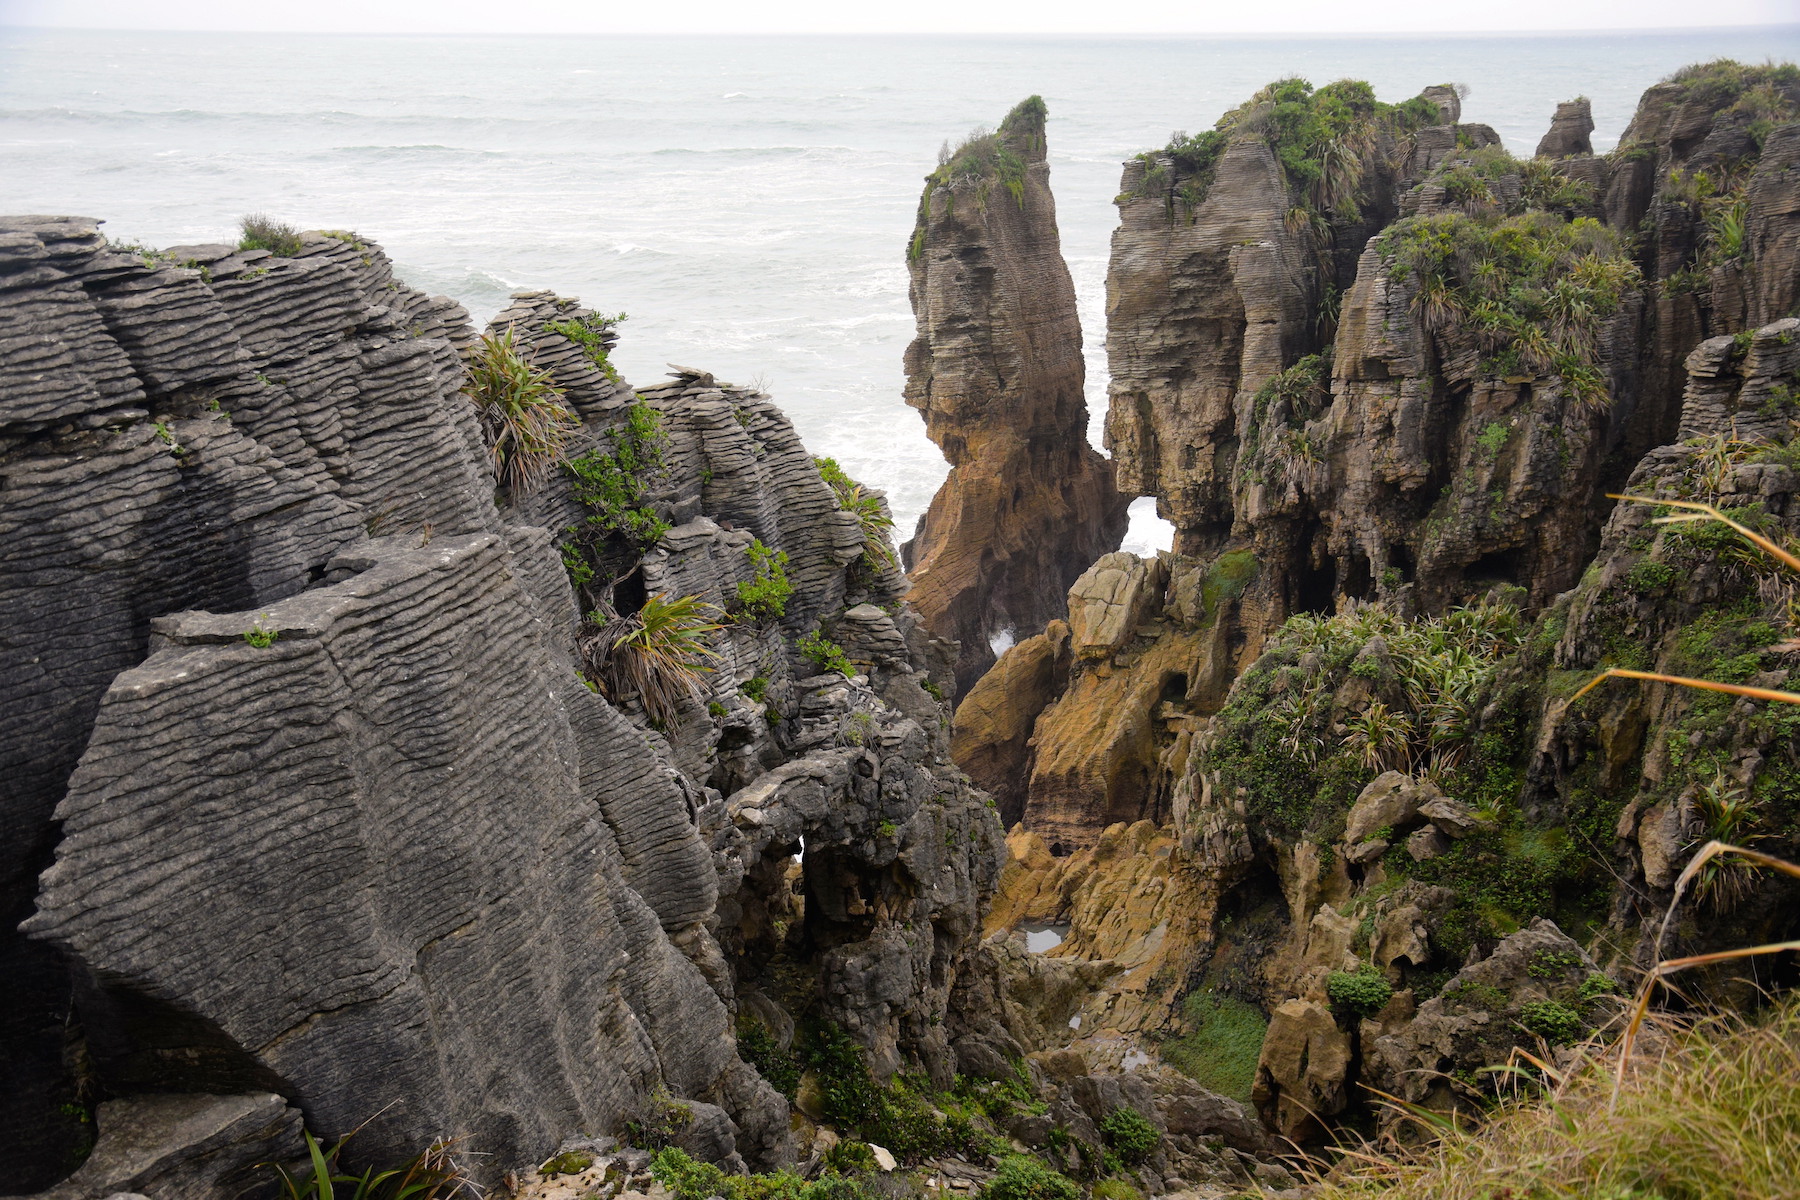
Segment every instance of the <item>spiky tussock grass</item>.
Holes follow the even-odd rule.
[[[1669,1029],[1658,1052],[1640,1046],[1615,1089],[1616,1050],[1594,1050],[1545,1097],[1508,1103],[1477,1129],[1451,1129],[1427,1148],[1393,1158],[1357,1151],[1312,1193],[1314,1200],[1380,1196],[1394,1200],[1544,1200],[1562,1197],[1591,1197],[1609,1200],[1737,1200],[1744,1197],[1800,1199],[1800,1002],[1789,998],[1757,1020],[1720,1016]]]
[[[516,497],[535,491],[562,456],[580,421],[564,403],[563,395],[549,372],[532,364],[517,346],[512,327],[500,333],[483,335],[468,353],[468,379],[463,389],[476,407],[496,479]]]
[[[659,593],[648,596],[639,612],[623,616],[592,612],[578,643],[590,677],[615,701],[636,694],[652,721],[665,728],[677,720],[682,701],[700,696],[700,676],[711,672],[717,656],[710,647],[711,637],[722,628],[716,619],[719,609],[692,594],[672,599]]]

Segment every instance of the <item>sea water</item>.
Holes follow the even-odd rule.
[[[603,311],[629,313],[615,360],[627,378],[647,385],[675,362],[766,387],[794,420],[808,445],[889,494],[902,532],[909,531],[948,469],[902,397],[902,352],[913,333],[904,256],[923,179],[938,151],[1035,92],[1047,100],[1051,182],[1084,330],[1091,437],[1097,445],[1105,405],[1104,278],[1121,160],[1182,130],[1199,131],[1272,78],[1366,78],[1390,102],[1442,81],[1468,85],[1463,119],[1494,125],[1513,152],[1530,153],[1560,99],[1592,98],[1598,150],[1614,145],[1644,88],[1686,63],[1721,57],[1800,59],[1800,26],[1727,31],[1486,37],[506,37],[99,33],[0,29],[0,212],[77,214],[105,218],[110,236],[158,245],[229,239],[243,213],[263,211],[306,228],[350,228],[381,242],[410,284],[454,297],[485,322],[515,289],[549,287]],[[1168,529],[1141,500],[1125,548],[1167,545]]]

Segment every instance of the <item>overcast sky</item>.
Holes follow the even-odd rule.
[[[1376,0],[1286,0],[1258,3],[1241,0],[894,0],[881,4],[855,0],[407,0],[307,0],[303,3],[262,3],[255,0],[0,0],[0,25],[141,29],[358,32],[553,33],[865,33],[898,32],[1077,33],[1199,33],[1454,32],[1634,29],[1776,24],[1800,21],[1800,0]]]

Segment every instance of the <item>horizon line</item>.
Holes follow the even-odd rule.
[[[1300,35],[1280,30],[1130,30],[1078,29],[1035,31],[1001,30],[875,30],[727,29],[699,32],[684,30],[598,30],[582,28],[525,30],[422,29],[359,29],[200,27],[82,26],[18,23],[0,19],[0,31],[13,32],[202,35],[302,35],[355,38],[422,37],[507,39],[514,38],[574,37],[620,39],[651,37],[688,39],[780,37],[857,38],[1001,38],[1017,40],[1093,37],[1132,39],[1181,38],[1280,40],[1293,41],[1390,38],[1511,38],[1663,35],[1764,30],[1800,30],[1800,21],[1701,25],[1654,25],[1615,27],[1468,30],[1464,29],[1316,30]]]

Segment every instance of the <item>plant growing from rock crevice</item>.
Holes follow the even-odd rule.
[[[711,636],[723,627],[714,618],[718,610],[692,594],[671,600],[659,593],[647,597],[640,611],[627,615],[597,611],[590,613],[578,641],[587,675],[615,702],[637,695],[651,721],[666,728],[677,720],[681,703],[701,695],[701,676],[714,670],[716,655],[710,647]]]
[[[1378,240],[1394,279],[1412,284],[1414,317],[1426,332],[1463,338],[1487,356],[1480,367],[1485,376],[1503,378],[1555,374],[1583,410],[1599,411],[1611,404],[1607,381],[1600,369],[1601,330],[1643,280],[1619,235],[1589,217],[1568,221],[1546,212],[1527,212],[1513,217],[1474,217],[1458,212],[1408,218],[1391,225]]]
[[[898,562],[888,537],[894,523],[880,495],[868,491],[845,473],[834,459],[820,456],[814,460],[824,481],[830,486],[837,497],[840,510],[851,513],[856,519],[863,538],[862,558],[858,561],[870,571],[897,568]]]
[[[754,621],[772,621],[782,617],[794,589],[785,571],[789,560],[785,551],[773,550],[758,539],[753,539],[747,552],[754,569],[754,579],[737,583],[736,591],[741,604],[743,618]]]
[[[608,543],[624,542],[624,550],[641,551],[654,545],[669,528],[649,499],[649,480],[662,466],[666,436],[659,414],[641,399],[628,408],[625,421],[604,434],[611,451],[597,448],[563,463],[573,497],[587,511],[582,523],[566,527],[567,538],[560,547],[564,565],[577,591],[590,605],[603,601],[612,579],[602,574]]]
[[[621,377],[610,361],[608,347],[611,334],[618,324],[628,319],[625,312],[610,316],[590,312],[578,318],[547,322],[544,326],[546,332],[557,334],[582,347],[590,361],[614,384],[622,383]]]
[[[483,335],[467,355],[468,378],[462,390],[475,406],[496,480],[517,499],[537,489],[562,456],[580,421],[563,403],[563,394],[548,371],[533,365],[520,350],[511,326],[500,333]]]

